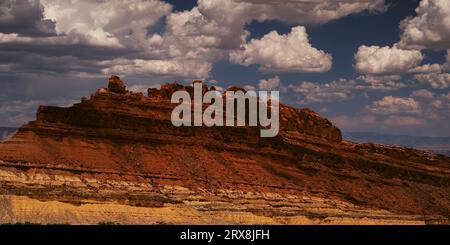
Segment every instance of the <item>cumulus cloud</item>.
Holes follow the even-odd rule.
[[[404,114],[414,115],[419,118],[430,120],[437,120],[442,119],[444,120],[450,116],[450,94],[448,93],[437,94],[424,89],[420,89],[412,92],[409,97],[396,97],[388,96],[379,101],[373,103],[369,109],[376,114],[389,114],[406,115]]]
[[[289,34],[285,35],[281,35],[274,31],[270,32],[260,39],[253,39],[248,43],[243,46],[243,50],[235,51],[230,54],[230,62],[244,65],[259,64],[261,70],[268,71],[301,72],[321,72],[328,71],[332,65],[332,59],[331,55],[326,53],[311,46],[309,42],[306,30],[303,26],[298,26],[293,28]]]
[[[229,51],[239,49],[241,45],[250,34],[245,30],[245,26],[254,20],[260,21],[273,20],[279,20],[297,24],[316,23],[324,23],[354,13],[359,13],[365,11],[374,12],[384,10],[386,7],[383,0],[370,1],[362,0],[342,0],[338,1],[322,0],[312,2],[296,1],[252,1],[230,0],[199,0],[196,7],[188,11],[173,13],[168,16],[166,28],[165,40],[171,48],[170,52],[173,54],[183,54],[187,53],[192,56],[206,56],[207,59],[220,59],[228,55]],[[189,52],[184,50],[194,50]]]
[[[147,35],[148,28],[154,25],[162,17],[170,13],[172,8],[169,4],[156,0],[109,1],[103,0],[96,1],[80,0],[60,0],[22,1],[11,1],[6,4],[11,9],[24,9],[22,5],[32,5],[36,11],[29,9],[24,11],[36,20],[44,21],[53,23],[53,29],[54,35],[35,35],[29,34],[16,27],[8,31],[0,25],[0,48],[6,56],[1,56],[3,60],[11,56],[21,57],[26,56],[33,57],[37,55],[42,57],[41,61],[50,61],[58,59],[62,61],[60,57],[73,57],[64,61],[67,68],[79,67],[83,66],[81,73],[99,74],[103,66],[96,63],[100,60],[109,60],[118,57],[123,57],[131,60],[138,59],[167,59],[163,55],[158,53],[157,47],[163,42],[155,35]],[[17,72],[29,72],[33,70],[40,72],[57,73],[59,65],[52,69],[51,63],[46,65],[32,61],[14,63],[13,59],[8,63],[15,67]],[[17,21],[26,23],[28,19],[24,17]],[[37,66],[45,69],[37,70]],[[39,14],[32,14],[39,10]]]
[[[302,104],[307,104],[342,101],[353,99],[358,95],[364,95],[368,92],[382,92],[395,91],[400,89],[406,87],[405,83],[399,81],[401,77],[396,75],[392,75],[388,76],[360,76],[356,79],[339,79],[326,83],[315,83],[306,81],[296,85],[289,85],[287,88],[299,94],[301,98],[297,101]]]
[[[367,106],[367,110],[375,114],[421,114],[421,108],[420,103],[412,98],[405,98],[389,96],[386,96],[382,99],[377,101],[373,101],[371,105]]]
[[[260,80],[259,85],[259,89],[262,90],[271,90],[275,89],[280,88],[281,84],[281,82],[278,76],[275,76],[275,77],[267,79]]]
[[[355,67],[358,72],[365,74],[402,74],[406,72],[415,73],[414,77],[417,81],[428,84],[433,88],[438,89],[446,89],[449,85],[450,75],[444,71],[448,71],[450,66],[449,55],[447,51],[447,61],[443,64],[427,64],[419,65],[423,59],[420,49],[433,49],[437,50],[450,48],[450,3],[446,0],[422,0],[416,10],[416,16],[411,16],[403,20],[400,25],[401,33],[400,41],[391,47],[368,46],[364,45],[360,47],[355,55]]]
[[[424,89],[419,89],[421,90],[416,90],[412,92],[410,96],[414,98],[431,99],[435,98],[434,97],[434,93],[428,90]]]
[[[86,0],[41,0],[44,7],[44,13],[45,17],[54,21],[56,33],[60,35],[79,36],[83,36],[89,44],[105,46],[132,46],[138,44],[142,41],[146,40],[147,34],[147,28],[156,23],[159,18],[170,13],[172,9],[170,5],[160,1],[154,0],[135,0],[131,1],[111,0],[88,1]]]
[[[268,20],[278,20],[300,25],[324,23],[355,13],[384,11],[387,7],[382,0],[377,0],[373,1],[365,0],[318,0],[313,2],[276,0],[272,1],[234,0],[199,0],[196,7],[191,10],[173,14],[173,26],[178,27],[174,33],[193,33],[188,35],[193,39],[197,37],[209,43],[208,47],[218,47],[222,49],[233,50],[238,49],[248,36],[250,34],[245,30],[245,26],[254,20],[261,22]]]
[[[258,0],[235,0],[234,3],[241,8],[247,6],[251,6],[251,14],[254,15],[254,19],[261,21],[269,19],[276,19],[296,24],[325,23],[352,14],[366,11],[371,13],[385,11],[387,7],[383,0],[328,0],[305,1],[301,0],[288,1]],[[224,2],[231,2],[227,0],[216,1],[220,4]],[[211,2],[214,0],[210,0],[206,2]]]
[[[161,35],[162,39],[162,45],[158,47],[168,58],[179,58],[194,59],[206,62],[213,62],[227,57],[230,49],[238,48],[248,34],[244,30],[245,23],[240,20],[235,20],[231,23],[222,23],[215,19],[209,18],[199,11],[199,7],[194,7],[192,10],[172,13],[166,17],[165,32]]]
[[[0,32],[7,34],[13,33],[30,36],[46,36],[55,34],[55,22],[49,19],[44,18],[44,7],[39,0],[2,0],[0,3]]]
[[[191,10],[167,14],[164,24],[164,32],[153,35],[145,39],[142,32],[142,25],[137,25],[135,33],[141,33],[132,37],[127,37],[134,43],[140,43],[149,46],[145,48],[148,58],[134,57],[140,59],[148,59],[150,64],[156,59],[162,60],[166,63],[171,63],[170,67],[180,67],[181,59],[189,63],[195,61],[201,64],[198,72],[189,72],[182,68],[177,68],[177,75],[188,77],[199,74],[203,77],[209,73],[215,61],[228,57],[229,53],[240,49],[240,45],[244,43],[249,34],[245,29],[246,24],[254,20],[262,21],[270,19],[276,19],[285,21],[285,4],[275,4],[284,8],[279,10],[273,4],[277,1],[267,2],[250,2],[227,0],[199,0],[196,7]],[[296,15],[296,23],[321,23],[353,13],[361,12],[366,10],[373,11],[382,10],[385,6],[383,1],[370,2],[366,1],[351,1],[345,0],[340,4],[332,4],[328,1],[321,1],[306,4],[301,2],[296,3],[292,6],[301,11],[312,8],[315,12],[308,11],[308,17],[303,18]],[[138,71],[147,71],[151,74],[168,74],[164,68],[160,72],[148,69],[138,69]],[[114,28],[104,29],[109,33],[115,34]],[[119,38],[119,43],[123,45],[125,41]],[[132,70],[129,66],[122,71]],[[112,70],[124,67],[111,67]],[[306,69],[316,69],[310,67]],[[166,66],[158,66],[163,68]]]
[[[408,71],[411,73],[439,73],[441,72],[443,68],[442,65],[438,64],[423,64],[425,65],[418,66],[413,68]]]
[[[450,49],[450,4],[448,0],[422,0],[416,10],[417,16],[408,18],[402,21],[400,26],[402,30],[401,39],[398,46],[409,48],[420,49],[428,48],[437,49]]]
[[[0,44],[13,55],[19,56],[18,51],[22,55],[33,56],[36,52],[43,57],[50,56],[74,56],[71,63],[65,63],[68,68],[78,64],[73,62],[83,60],[86,65],[84,72],[103,73],[117,73],[121,75],[134,75],[169,76],[198,79],[207,77],[212,67],[212,62],[220,58],[225,57],[226,51],[219,49],[220,36],[214,36],[217,25],[213,25],[200,14],[196,8],[190,11],[172,13],[170,4],[156,0],[109,1],[103,0],[98,1],[76,0],[41,0],[40,8],[41,12],[41,17],[50,20],[55,24],[54,28],[56,35],[47,37],[22,36],[17,33],[3,33],[0,29]],[[34,69],[37,62],[23,63],[12,64],[17,68]],[[162,25],[165,30],[161,33],[151,33],[153,25]],[[116,57],[122,57],[119,63]],[[26,49],[30,53],[23,53]],[[49,59],[40,59],[44,61]]]
[[[397,133],[404,131],[406,134],[412,128],[419,130],[427,129],[442,134],[442,130],[445,129],[450,119],[450,92],[446,93],[438,94],[432,92],[424,89],[420,89],[412,92],[409,97],[403,97],[387,96],[366,106],[364,111],[351,116],[343,115],[331,117],[331,120],[339,127],[348,131],[364,131],[376,129],[386,131],[393,130]]]
[[[274,19],[298,24],[313,23],[324,23],[354,13],[382,11],[386,7],[383,0],[370,1],[362,0],[342,0],[338,1],[322,0],[312,2],[294,1],[290,2],[280,1],[200,0],[193,9],[174,13],[170,4],[159,0],[133,0],[129,1],[109,0],[5,0],[0,3],[0,49],[9,51],[15,55],[25,55],[24,51],[45,56],[72,56],[90,61],[85,73],[91,72],[95,68],[97,73],[102,69],[120,69],[124,71],[135,70],[142,72],[149,71],[148,75],[162,74],[163,77],[169,74],[187,78],[199,74],[203,76],[210,73],[204,70],[219,60],[228,58],[231,51],[239,49],[249,35],[245,28],[252,20],[262,21]],[[105,67],[94,63],[100,61],[112,61],[118,57],[128,60],[128,67]],[[182,67],[191,66],[180,64],[184,60],[189,63],[195,60],[201,64],[200,72],[188,72]],[[158,71],[144,66],[140,60],[146,60],[148,64],[154,64],[163,70]],[[31,69],[35,65],[21,63],[20,68],[28,65]]]
[[[445,89],[450,87],[450,73],[424,73],[422,74],[416,74],[415,73],[414,78],[421,82],[428,84],[433,88],[436,89]]]
[[[9,36],[8,42],[15,41],[23,42],[27,40],[42,45],[46,44],[49,45],[69,45],[73,44],[103,46],[101,47],[144,48],[149,45],[147,38],[147,28],[156,23],[159,18],[171,12],[171,5],[157,0],[137,0],[127,1],[113,0],[109,1],[103,0],[96,1],[80,0],[54,0],[24,1],[20,0],[7,2],[6,5],[10,7],[9,13],[16,9],[21,9],[21,11],[16,11],[14,19],[6,17],[1,23],[15,22],[25,24],[31,21],[27,14],[31,15],[33,21],[37,23],[44,22],[52,22],[51,30],[55,35],[46,38],[42,37],[35,37],[32,39],[23,39],[11,40],[13,36]],[[22,34],[21,29],[12,25],[9,31],[0,25],[0,32],[4,34]],[[24,5],[31,7],[25,10]],[[35,25],[42,26],[42,24],[32,24]],[[126,21],[127,25],[123,25]],[[29,37],[33,35],[25,35]]]
[[[401,76],[397,75],[362,75],[357,78],[362,81],[353,88],[357,90],[372,91],[377,91],[382,92],[395,91],[408,86],[405,83],[400,81],[401,80]]]
[[[172,76],[182,76],[194,78],[204,78],[208,77],[208,74],[211,69],[211,63],[205,62],[200,62],[196,60],[176,60],[178,59],[170,60],[150,60],[136,59],[134,60],[121,60],[113,61],[110,63],[118,63],[106,68],[102,69],[102,73],[110,75],[113,74],[136,75],[149,75]],[[106,62],[103,64],[108,64],[110,62]]]
[[[364,45],[359,47],[357,52],[354,57],[355,61],[355,67],[358,72],[365,74],[402,74],[415,67],[422,61],[423,57],[420,51],[414,50],[406,50],[400,49],[395,46],[391,47],[369,46]]]
[[[297,85],[290,85],[287,87],[297,93],[299,93],[301,97],[297,102],[301,104],[321,103],[325,102],[342,101],[350,99],[352,96],[351,92],[352,90],[351,86],[355,84],[355,81],[349,81],[345,79],[341,79],[323,84],[310,82],[306,81],[301,83]]]

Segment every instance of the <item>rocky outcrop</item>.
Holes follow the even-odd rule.
[[[316,113],[307,108],[299,110],[288,106],[281,106],[280,120],[280,124],[283,131],[293,131],[325,139],[330,141],[337,142],[342,141],[341,131],[333,125],[330,121],[326,119],[321,117]]]
[[[283,104],[280,104],[280,124],[281,130],[288,131],[295,131],[304,134],[326,139],[332,141],[339,142],[343,139],[340,130],[332,125],[330,121],[321,117],[316,113],[307,108],[303,109],[296,109]],[[186,91],[194,98],[193,86],[184,86],[175,82],[162,85],[160,89],[152,88],[148,88],[148,97],[152,100],[157,100],[170,101],[173,93],[177,91]],[[208,87],[203,83],[202,91],[202,95],[209,91],[214,91],[216,90],[214,86]],[[224,93],[227,91],[241,91],[245,93],[245,89],[234,86],[227,89]],[[195,81],[192,83],[201,82],[199,81]]]
[[[114,93],[125,94],[127,91],[123,81],[117,76],[112,76],[109,78],[108,89],[109,91]]]
[[[174,83],[167,83],[163,85],[162,85],[160,89],[153,88],[149,88],[148,91],[148,97],[154,99],[170,100],[172,96],[173,93],[177,91],[186,91],[190,94],[191,98],[194,98],[194,91],[193,86],[185,86],[181,85],[176,82],[172,82]],[[214,86],[210,87],[204,84],[202,84],[202,95],[209,91],[214,91],[216,90]],[[200,83],[201,83],[201,81],[195,81],[191,84]]]
[[[142,220],[126,217],[116,221],[126,223],[154,223],[159,222],[184,223],[190,220],[194,223],[323,223],[328,219],[336,223],[355,223],[367,221],[393,223],[447,223],[450,216],[450,161],[448,157],[411,149],[342,141],[341,133],[331,122],[310,110],[280,105],[280,134],[273,138],[260,138],[258,127],[174,127],[170,120],[171,111],[177,105],[170,103],[170,95],[177,90],[192,91],[190,87],[174,83],[162,86],[160,90],[149,89],[149,96],[131,92],[119,93],[109,89],[101,89],[81,102],[67,108],[44,106],[39,107],[36,120],[21,127],[13,137],[0,145],[0,194],[4,196],[0,203],[1,209],[15,206],[10,203],[30,203],[30,207],[45,209],[44,201],[49,201],[77,217],[86,217],[81,220],[63,219],[72,223],[95,223],[105,217],[95,213],[96,219],[84,216],[93,210],[84,205],[121,205],[117,210],[127,207],[143,207],[135,212],[163,212],[167,218],[153,216]],[[15,209],[6,221],[22,220],[26,212]],[[184,195],[171,187],[183,188]],[[165,188],[179,194],[169,195]],[[117,218],[125,215],[118,211]],[[237,193],[223,195],[233,190]],[[178,211],[169,211],[176,206]],[[67,206],[64,202],[78,207]],[[176,217],[185,212],[186,216]]]

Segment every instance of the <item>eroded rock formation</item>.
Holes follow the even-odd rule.
[[[115,93],[124,94],[127,92],[126,87],[123,81],[117,76],[112,76],[109,78],[108,89],[109,91]]]
[[[450,216],[450,158],[412,149],[370,144],[359,144],[343,141],[339,130],[329,121],[310,110],[280,105],[280,134],[273,138],[260,138],[258,127],[174,127],[170,120],[171,111],[177,105],[170,103],[170,95],[177,90],[191,91],[192,87],[174,83],[165,85],[159,89],[149,89],[148,96],[127,91],[119,78],[112,78],[107,89],[99,89],[95,94],[68,108],[45,106],[39,107],[36,120],[21,127],[15,136],[0,145],[0,223],[24,221],[46,223],[96,223],[108,218],[120,223],[277,223],[282,224],[305,223],[447,223]],[[30,215],[31,210],[39,210],[35,216]],[[126,215],[127,206],[133,214]],[[213,89],[205,87],[203,92]]]

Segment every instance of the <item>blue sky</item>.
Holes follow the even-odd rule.
[[[0,46],[0,126],[18,126],[33,119],[37,105],[44,104],[67,106],[105,85],[107,76],[114,74],[123,77],[130,89],[137,91],[175,80],[186,83],[194,79],[201,79],[222,88],[237,85],[249,88],[281,91],[282,102],[299,108],[308,107],[328,118],[344,131],[369,131],[396,134],[450,136],[449,120],[450,116],[450,60],[446,57],[450,46],[450,2],[445,0],[360,1],[346,0],[337,1],[319,0],[314,3],[257,0],[141,1],[102,1],[66,0],[7,1],[0,3]]]

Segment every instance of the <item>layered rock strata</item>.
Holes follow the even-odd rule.
[[[39,106],[36,120],[21,127],[13,137],[0,144],[0,223],[28,222],[45,223],[85,223],[94,224],[105,220],[122,223],[186,223],[207,224],[242,223],[261,224],[265,223],[290,224],[356,223],[361,224],[448,223],[450,216],[450,158],[413,149],[371,144],[359,144],[342,140],[341,132],[328,120],[308,109],[298,109],[280,104],[280,134],[273,138],[260,138],[258,127],[174,127],[170,120],[171,111],[177,105],[170,103],[171,93],[180,90],[191,91],[191,87],[174,83],[165,85],[158,89],[150,89],[148,95],[126,91],[124,84],[117,81],[118,77],[111,77],[109,87],[100,89],[94,94],[69,108]],[[215,88],[203,87],[205,92]]]

